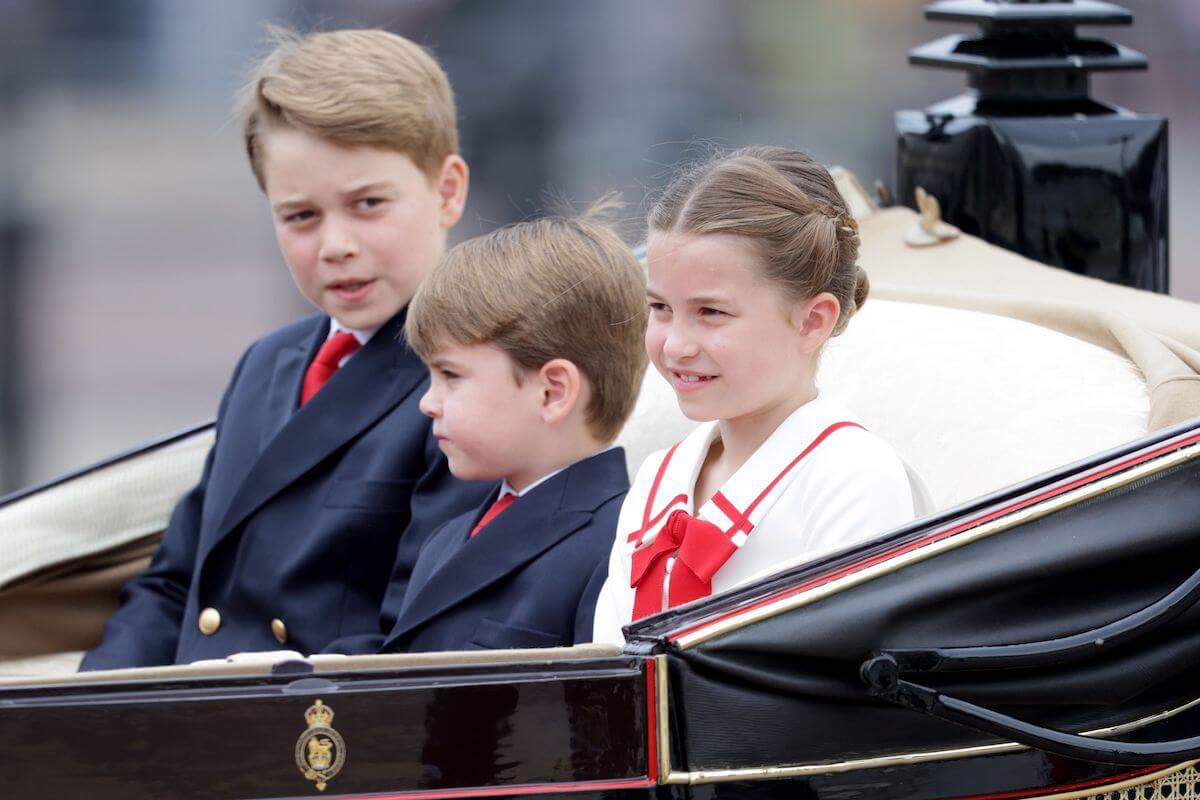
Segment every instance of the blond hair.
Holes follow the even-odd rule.
[[[534,372],[553,359],[562,358],[575,364],[591,384],[591,398],[586,411],[590,432],[606,443],[615,438],[633,408],[645,367],[645,275],[631,250],[612,229],[588,215],[582,218],[553,217],[518,223],[454,246],[421,285],[409,306],[405,331],[410,347],[427,362],[446,344],[493,344],[508,354],[518,368]]]
[[[384,30],[343,30],[303,36],[281,28],[271,28],[274,49],[257,65],[241,99],[244,141],[252,169],[261,188],[265,188],[262,159],[262,134],[273,128],[297,129],[341,144],[370,146],[390,149],[407,155],[432,181],[447,156],[458,153],[456,111],[452,91],[445,73],[429,54],[413,42]]]
[[[763,257],[765,277],[782,288],[790,299],[803,300],[827,291],[839,300],[841,311],[831,335],[840,335],[857,309],[865,303],[870,289],[866,273],[857,263],[859,243],[858,228],[827,169],[802,152],[776,147],[748,147],[688,169],[673,180],[648,215],[650,231],[695,234],[725,234],[741,236],[751,241]]]

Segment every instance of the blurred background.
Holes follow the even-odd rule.
[[[663,184],[673,163],[711,148],[760,143],[794,146],[855,171],[864,184],[895,181],[894,110],[926,106],[965,90],[964,75],[907,66],[908,48],[970,27],[925,22],[918,0],[391,0],[0,0],[0,493],[29,485],[210,417],[240,352],[256,337],[308,312],[275,247],[269,214],[243,156],[233,97],[265,43],[266,23],[307,30],[383,26],[432,48],[457,90],[464,154],[472,166],[471,198],[456,241],[526,217],[561,199],[584,202],[617,188],[629,202],[630,236],[636,238],[645,195]],[[1150,70],[1094,77],[1093,97],[1170,119],[1171,294],[1200,301],[1200,137],[1200,6],[1196,0],[1124,0],[1136,19],[1133,27],[1084,30],[1145,52]]]

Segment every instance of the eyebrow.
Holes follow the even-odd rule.
[[[693,305],[715,305],[726,304],[732,302],[732,297],[708,296],[692,296],[686,298],[686,302]],[[656,301],[664,301],[664,298],[651,289],[648,288],[646,292],[647,298]]]
[[[391,182],[383,181],[375,182],[361,184],[339,194],[344,197],[367,193],[392,190],[394,185]]]
[[[426,364],[431,368],[443,369],[447,368],[456,369],[462,369],[461,365],[450,358],[440,357],[435,357]]]
[[[298,199],[293,200],[286,200],[272,205],[272,209],[277,213],[285,213],[291,210],[304,207],[308,205],[307,200]]]
[[[390,182],[383,181],[361,184],[343,192],[339,192],[340,196],[344,198],[375,192],[391,191],[393,187]],[[288,211],[310,205],[311,201],[305,198],[299,198],[280,201],[271,207],[278,213],[284,213]]]

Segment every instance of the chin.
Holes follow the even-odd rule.
[[[677,395],[677,403],[684,416],[693,421],[698,422],[706,422],[721,419],[722,417],[719,413],[715,413],[697,404],[692,404]]]
[[[499,474],[495,474],[495,470],[490,470],[475,464],[465,464],[459,459],[448,458],[449,471],[459,480],[470,481],[487,481],[498,480],[504,476]]]
[[[332,304],[322,307],[323,311],[330,316],[337,319],[340,323],[357,330],[362,330],[380,327],[395,315],[405,305],[392,303],[384,304],[374,303],[368,306],[358,306],[347,308],[342,308]]]

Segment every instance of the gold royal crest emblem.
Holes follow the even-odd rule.
[[[343,738],[331,725],[335,712],[318,698],[304,715],[309,727],[298,738],[295,748],[295,760],[297,766],[306,779],[314,781],[318,790],[323,791],[330,780],[337,775],[344,765],[346,757],[346,748]]]

